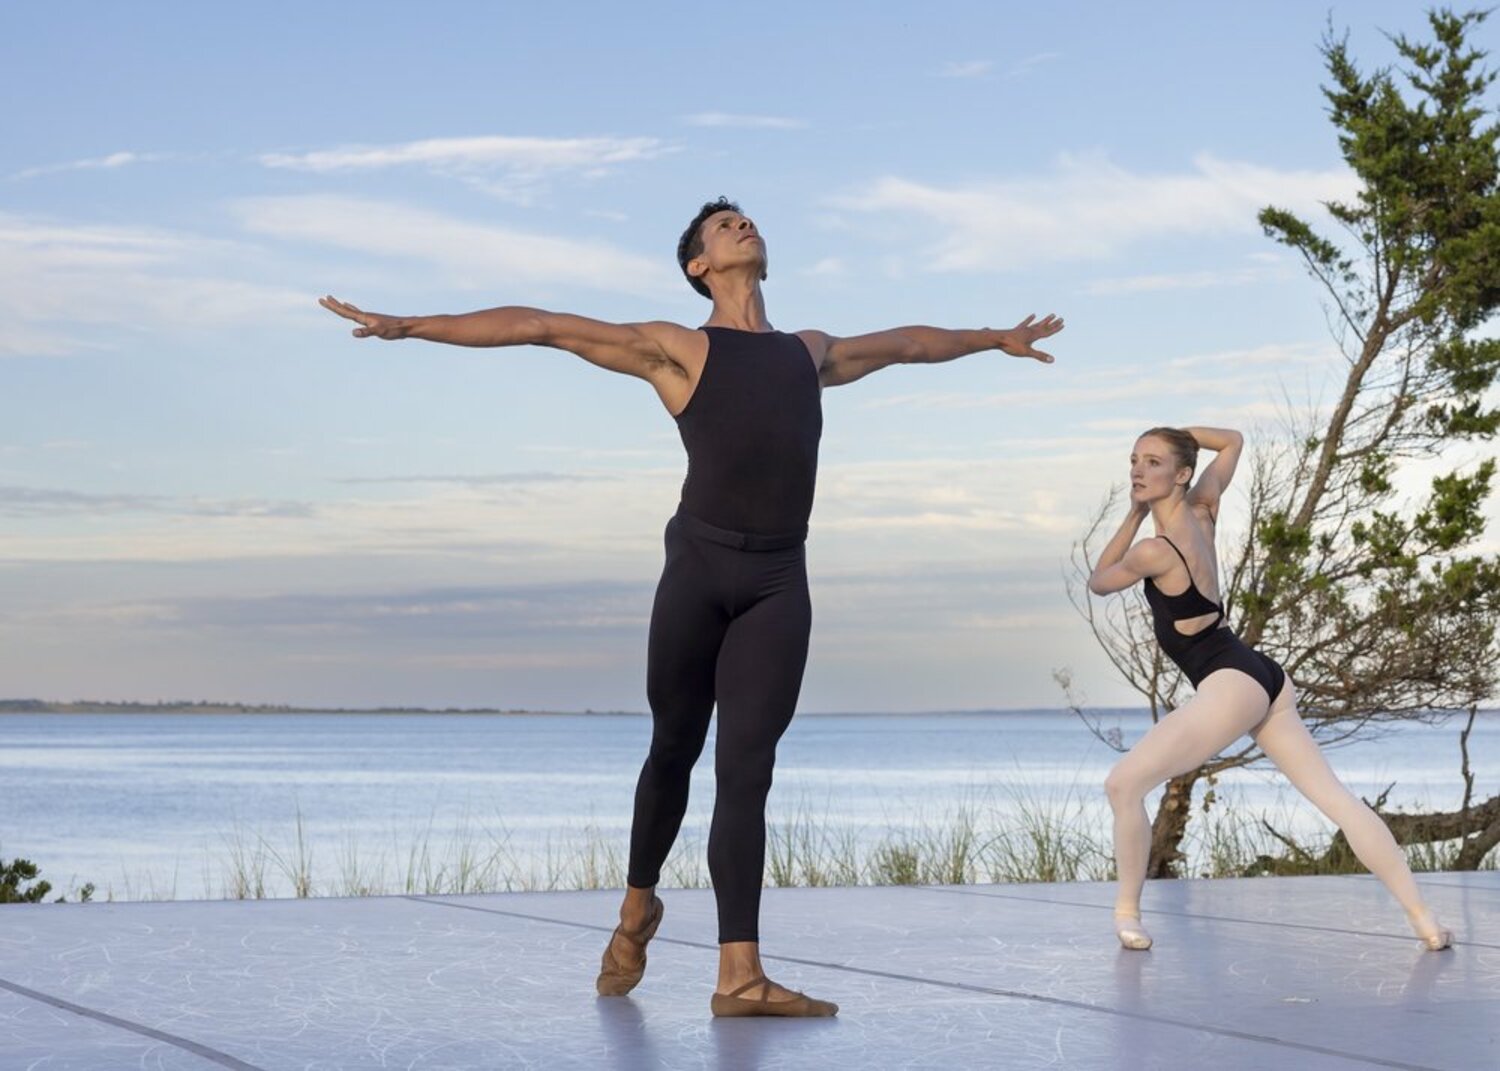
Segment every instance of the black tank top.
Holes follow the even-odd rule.
[[[1171,540],[1161,536],[1182,560],[1189,579],[1189,588],[1176,595],[1168,595],[1160,590],[1149,576],[1143,580],[1144,592],[1153,617],[1154,632],[1164,652],[1181,668],[1192,677],[1192,668],[1207,652],[1207,646],[1216,646],[1226,638],[1218,633],[1233,635],[1229,630],[1218,628],[1224,617],[1223,608],[1203,595],[1196,586],[1184,556]],[[1215,620],[1203,629],[1190,635],[1180,632],[1175,626],[1175,622],[1211,614],[1216,614]]]
[[[699,382],[685,409],[676,418],[689,460],[682,492],[681,511],[709,524],[734,531],[764,536],[805,532],[813,501],[822,421],[819,378],[806,345],[797,336],[779,332],[760,333],[705,326],[709,341],[707,359]]]

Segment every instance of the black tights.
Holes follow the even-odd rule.
[[[692,767],[701,753],[716,700],[719,718],[715,764],[717,792],[708,845],[708,863],[718,905],[720,942],[757,941],[759,905],[765,858],[765,802],[771,784],[776,745],[793,716],[806,659],[811,620],[803,543],[800,536],[750,543],[772,549],[738,549],[734,536],[679,514],[666,527],[666,563],[656,593],[649,633],[647,690],[653,716],[653,740],[637,785],[627,881],[636,888],[654,887],[685,813]]]

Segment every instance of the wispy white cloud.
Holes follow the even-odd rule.
[[[335,482],[343,484],[450,484],[472,487],[507,487],[543,484],[591,482],[613,478],[604,474],[547,472],[517,472],[509,473],[465,475],[390,475],[341,478]]]
[[[997,65],[994,60],[975,60],[949,61],[936,73],[941,78],[968,80],[985,80],[995,73]],[[1006,70],[1006,78],[1022,78],[1036,67],[1059,57],[1061,53],[1054,51],[1046,51],[1027,56],[1011,64]]]
[[[249,252],[236,243],[150,228],[81,224],[0,213],[0,321],[8,325],[0,334],[0,356],[56,356],[105,345],[88,332],[102,325],[177,332],[309,313],[306,293],[232,277],[231,272],[250,258]]]
[[[144,267],[163,263],[205,243],[189,236],[151,228],[63,223],[51,220],[0,214],[0,249],[33,251],[43,267]]]
[[[1140,420],[1135,417],[1109,417],[1103,418],[1079,421],[1074,425],[1080,430],[1118,434],[1138,434],[1141,429]]]
[[[1151,363],[1133,362],[1102,371],[1074,374],[1062,371],[1057,386],[988,394],[928,391],[874,399],[863,403],[869,409],[908,408],[934,410],[977,410],[1023,406],[1048,407],[1113,404],[1127,401],[1188,398],[1261,400],[1275,393],[1277,372],[1290,373],[1335,366],[1340,358],[1328,344],[1269,345],[1163,358]],[[1210,370],[1208,375],[1192,376],[1168,374],[1194,368]]]
[[[714,111],[691,114],[683,117],[683,121],[689,125],[701,127],[730,127],[764,129],[801,129],[810,126],[806,120],[792,117],[729,113]]]
[[[494,573],[529,579],[617,563],[655,548],[681,481],[680,462],[669,467],[626,470],[611,478],[490,482],[371,480],[355,484],[330,484],[346,490],[308,502],[269,503],[254,499],[211,501],[134,489],[99,495],[62,489],[20,489],[8,498],[0,492],[0,515],[17,518],[0,529],[0,561],[220,561],[240,559],[339,559],[352,555],[411,555],[432,563],[451,557],[489,562]],[[108,527],[66,522],[69,517],[111,516]]]
[[[886,176],[858,191],[832,199],[835,207],[924,224],[938,235],[921,246],[918,255],[923,271],[959,272],[1015,270],[1038,261],[1096,260],[1109,258],[1138,243],[1171,236],[1254,233],[1256,212],[1268,203],[1311,212],[1327,199],[1351,197],[1358,181],[1349,171],[1287,171],[1200,154],[1189,171],[1173,173],[1136,173],[1097,155],[1060,157],[1052,175],[1028,179],[945,186]]]
[[[950,61],[937,73],[940,77],[960,79],[974,79],[981,78],[989,74],[994,69],[994,62],[986,60],[970,60],[968,61]]]
[[[418,168],[460,181],[482,192],[521,204],[531,203],[548,180],[563,176],[586,179],[600,178],[619,165],[646,161],[677,150],[672,145],[653,137],[525,137],[493,135],[489,136],[426,139],[385,145],[349,145],[298,153],[287,152],[263,153],[258,160],[266,167],[324,174],[375,171],[393,168]]]
[[[827,257],[819,260],[803,270],[803,274],[810,276],[839,277],[848,274],[848,264],[840,257]]]
[[[1037,67],[1060,57],[1061,53],[1054,51],[1045,51],[1025,57],[1011,66],[1007,73],[1009,77],[1014,78],[1024,77]]]
[[[393,202],[337,196],[313,195],[246,199],[234,207],[247,231],[287,241],[307,242],[369,254],[426,261],[448,272],[454,287],[491,290],[498,284],[576,285],[604,291],[656,298],[679,289],[663,258],[638,256],[609,244],[528,232],[494,224],[477,222]]]
[[[574,671],[584,669],[613,668],[622,661],[621,654],[596,649],[580,650],[575,648],[549,651],[520,651],[512,650],[486,653],[417,655],[408,659],[408,664],[416,667],[461,672],[524,669],[539,669],[551,671]]]
[[[77,352],[89,346],[88,342],[75,336],[60,325],[55,330],[19,322],[12,322],[0,336],[0,357],[28,356],[33,357],[57,357]],[[0,299],[0,307],[6,304]]]
[[[120,151],[103,156],[29,168],[15,173],[12,177],[16,179],[27,179],[40,176],[78,170],[111,170],[134,164],[163,161],[170,158],[172,154],[160,153],[142,153],[130,151]]]
[[[1122,295],[1171,290],[1201,289],[1253,283],[1265,278],[1269,273],[1256,269],[1243,269],[1236,271],[1205,271],[1181,273],[1148,274],[1098,279],[1087,284],[1084,289],[1086,294],[1103,296]]]
[[[130,514],[172,514],[179,517],[304,518],[313,516],[314,508],[303,502],[256,499],[177,498],[158,494],[81,492],[69,489],[0,485],[0,516],[20,518]]]
[[[830,558],[844,567],[883,568],[883,556],[895,553],[898,561],[938,553],[943,542],[954,538],[987,541],[992,549],[1020,546],[1049,534],[1070,531],[1077,515],[1054,488],[1067,474],[1081,471],[1080,458],[1100,453],[1097,445],[1090,451],[1050,450],[1046,458],[1047,479],[1038,479],[1038,460],[1029,452],[997,453],[979,450],[975,456],[847,463],[829,466],[823,477],[823,504],[817,526],[819,538],[839,545],[839,551]],[[880,544],[860,545],[878,538]],[[906,541],[905,550],[893,545]]]
[[[323,561],[398,556],[430,567],[446,559],[483,562],[485,575],[504,582],[548,582],[586,575],[639,579],[660,553],[660,532],[675,503],[683,471],[680,457],[668,464],[624,469],[598,480],[542,479],[524,482],[398,481],[343,485],[338,495],[313,502],[205,501],[147,491],[101,494],[29,489],[9,495],[0,490],[0,514],[15,518],[0,531],[0,561],[136,563],[268,559]],[[1043,463],[1032,450],[999,446],[955,457],[824,464],[815,529],[820,556],[839,568],[888,567],[891,563],[941,561],[956,538],[989,553],[1069,531],[1099,490],[1084,478],[1112,445],[1103,438],[1049,447]],[[109,525],[80,525],[68,517],[109,516]]]
[[[591,171],[617,164],[654,158],[670,150],[660,139],[645,137],[613,138],[559,138],[496,136],[427,139],[386,145],[353,145],[300,153],[263,153],[258,160],[267,167],[321,172],[379,169],[406,166],[422,166],[434,169],[511,169],[524,172]]]
[[[681,478],[680,464],[586,485],[537,483],[536,497],[507,501],[503,488],[445,485],[396,501],[354,499],[327,504],[305,519],[146,516],[149,529],[111,517],[95,531],[29,542],[53,562],[28,611],[9,620],[16,642],[38,630],[68,639],[69,651],[114,652],[128,633],[135,654],[147,643],[196,651],[188,669],[223,650],[386,671],[397,665],[459,673],[533,669],[543,672],[620,669],[598,688],[614,704],[638,671],[652,584],[660,558],[659,532]],[[940,705],[926,689],[908,693],[894,678],[866,696],[860,683],[898,663],[904,673],[951,674],[954,665],[993,665],[1001,642],[1009,659],[996,673],[996,696],[1010,696],[1028,671],[1045,690],[1048,670],[1093,649],[1067,604],[1061,578],[1067,553],[1110,483],[1124,479],[1132,425],[1097,434],[995,442],[948,459],[831,461],[824,468],[810,554],[820,615],[808,699],[813,709],[887,706],[891,695],[920,695],[914,705]],[[219,589],[205,588],[203,570],[141,571],[145,560],[181,562],[215,559]],[[24,540],[25,521],[0,530],[0,560]],[[1237,494],[1226,506],[1226,532],[1242,522],[1243,506]],[[57,576],[71,577],[72,595],[57,596]],[[134,581],[99,585],[105,569]],[[555,679],[538,681],[539,695],[557,695]],[[589,703],[571,692],[558,702],[574,708]],[[13,643],[7,669],[35,669],[21,664]],[[372,683],[369,702],[389,702]]]
[[[1290,369],[1322,365],[1337,366],[1340,360],[1337,350],[1328,343],[1270,344],[1165,358],[1165,367],[1176,369],[1209,366],[1222,366],[1231,368],[1256,367],[1263,369],[1269,366]]]
[[[550,444],[546,445],[535,444],[520,446],[521,452],[550,455],[562,455],[588,461],[609,460],[614,461],[652,459],[659,461],[665,458],[674,459],[680,458],[682,451],[680,441],[673,435],[653,436],[662,441],[662,446],[656,449],[641,447],[618,447],[608,448]]]

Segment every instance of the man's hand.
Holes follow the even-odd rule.
[[[1034,314],[1028,316],[1011,330],[1001,332],[997,348],[1009,355],[1021,357],[1030,357],[1045,363],[1052,363],[1054,359],[1049,353],[1035,349],[1032,343],[1057,333],[1064,328],[1064,321],[1050,313],[1043,319],[1036,322]]]
[[[390,340],[400,339],[407,336],[407,327],[401,318],[366,312],[350,304],[340,301],[329,295],[318,300],[321,306],[338,315],[361,325],[352,332],[356,338],[373,337]]]

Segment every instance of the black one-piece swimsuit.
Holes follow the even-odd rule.
[[[1226,668],[1236,669],[1252,677],[1264,688],[1271,702],[1275,701],[1285,683],[1285,670],[1271,658],[1249,647],[1229,628],[1223,625],[1223,607],[1210,600],[1198,590],[1182,553],[1169,538],[1161,536],[1182,560],[1189,579],[1189,589],[1177,595],[1166,595],[1149,576],[1143,582],[1145,596],[1152,612],[1155,634],[1164,652],[1187,676],[1195,688],[1212,672]],[[1184,634],[1175,627],[1175,622],[1203,616],[1210,613],[1217,615],[1213,623],[1195,634]]]

